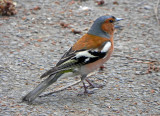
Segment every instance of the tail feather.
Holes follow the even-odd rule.
[[[54,75],[54,74],[68,70],[71,70],[71,66],[72,68],[78,65],[80,64],[77,64],[77,61],[72,59],[73,60],[69,60],[68,62],[68,60],[60,65],[56,66],[57,67],[54,67],[43,74],[40,78],[46,77],[46,76],[50,75]],[[65,58],[65,60],[66,60],[66,59]]]
[[[43,78],[49,75],[53,75],[57,73],[62,72],[68,70],[72,70],[69,68],[67,68],[68,64],[66,62],[66,64],[58,67],[54,67],[43,74],[40,78]],[[69,65],[70,65],[70,64],[69,63]]]
[[[22,101],[32,102],[35,98],[36,100],[36,96],[37,97],[49,86],[53,83],[57,81],[57,79],[63,74],[59,73],[55,75],[51,75],[37,86],[35,89],[22,98]]]
[[[52,74],[53,75],[57,73],[58,72],[60,71],[56,69],[58,68],[57,67],[53,67],[53,68],[44,73],[40,78],[42,78]]]

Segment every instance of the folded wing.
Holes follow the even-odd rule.
[[[105,57],[107,55],[108,51],[109,50],[111,46],[111,42],[109,41],[107,41],[103,43],[99,48],[95,49],[88,49],[90,50],[85,49],[73,51],[72,48],[68,50],[68,52],[62,56],[61,60],[57,63],[56,67],[54,67],[42,75],[41,78],[43,78],[44,77],[52,74],[52,75],[58,72],[65,71],[70,71],[75,67],[80,67],[80,66],[94,62],[100,59]]]

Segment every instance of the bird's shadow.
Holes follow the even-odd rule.
[[[65,91],[61,93],[55,93],[55,94],[44,97],[40,97],[36,98],[33,102],[24,102],[29,105],[33,105],[36,106],[45,104],[50,105],[63,107],[63,105],[66,106],[64,105],[75,103],[79,103],[84,102],[84,99],[92,99],[93,96],[96,96],[96,92],[95,91],[97,90],[94,90],[94,94],[85,94],[79,95],[76,90],[76,92],[69,91]]]
[[[85,99],[91,96],[85,95],[78,96],[78,94],[74,94],[76,95],[67,95],[59,97],[58,95],[58,98],[55,98],[55,96],[50,96],[42,98],[39,98],[34,101],[34,103],[33,101],[31,105],[40,105],[44,104],[53,105],[60,105],[61,103],[62,106],[68,104],[73,103],[80,102]]]

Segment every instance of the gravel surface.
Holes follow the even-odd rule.
[[[78,115],[83,116],[104,116],[108,115],[113,116],[117,115],[124,116],[129,116],[133,115],[140,116],[160,116],[160,36],[159,25],[157,22],[154,11],[156,5],[158,0],[136,0],[132,1],[126,0],[104,0],[106,4],[99,5],[93,0],[44,0],[13,0],[17,2],[17,15],[9,17],[0,17],[0,98],[0,116],[17,116],[21,115],[40,116],[52,115],[57,116],[74,116]],[[83,91],[82,83],[71,87],[66,90],[59,92],[47,97],[38,98],[30,105],[21,102],[21,98],[30,91],[38,84],[42,81],[39,77],[43,73],[55,65],[65,51],[71,47],[81,36],[87,32],[94,20],[98,17],[107,14],[126,19],[119,24],[125,27],[123,29],[115,32],[115,50],[111,59],[103,66],[107,67],[102,71],[96,71],[89,77],[94,83],[106,85],[102,88],[89,89],[94,90],[95,94],[89,95],[77,96],[79,92]],[[50,92],[78,80],[80,78],[67,78],[59,81],[48,88],[45,93]],[[160,12],[160,6],[159,4],[158,12]]]

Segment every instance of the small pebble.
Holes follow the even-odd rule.
[[[150,10],[153,8],[151,6],[147,5],[143,7],[145,8],[143,9]]]

